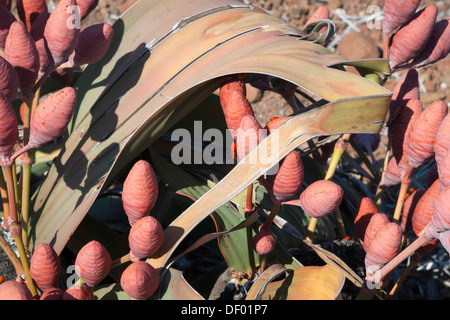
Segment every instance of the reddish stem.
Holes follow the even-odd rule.
[[[30,150],[34,148],[35,146],[30,143],[28,143],[28,144],[20,149],[11,156],[8,162],[9,167],[10,165],[11,167],[15,160],[15,159],[19,157],[21,155]]]
[[[388,58],[389,50],[389,34],[385,33],[383,33],[383,58]]]
[[[247,217],[250,213],[254,211],[253,203],[252,198],[253,200],[253,184],[252,184],[247,187],[246,202],[246,206],[244,209],[246,216]]]
[[[408,188],[411,182],[411,178],[413,167],[412,167],[408,165],[405,175],[402,179],[401,185],[398,197],[397,202],[393,216],[393,222],[398,223],[399,223],[403,206]]]
[[[416,240],[414,241],[394,258],[380,269],[376,272],[374,276],[378,279],[382,279],[393,270],[402,262],[406,259],[411,255],[423,245],[432,239],[427,231],[429,227],[425,227]]]

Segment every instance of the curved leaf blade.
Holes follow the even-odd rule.
[[[42,242],[52,243],[56,251],[61,251],[71,234],[105,185],[135,157],[218,87],[216,78],[229,73],[262,73],[286,79],[310,90],[328,100],[337,100],[328,105],[317,114],[323,123],[311,133],[298,121],[293,121],[290,125],[299,125],[295,132],[300,138],[286,136],[280,145],[291,149],[314,136],[351,132],[376,132],[380,130],[391,93],[368,80],[325,66],[343,59],[335,55],[329,55],[315,52],[320,46],[296,39],[291,34],[295,29],[257,9],[229,7],[225,10],[211,13],[183,24],[176,24],[181,27],[148,49],[142,48],[125,57],[117,55],[108,57],[104,72],[96,72],[80,77],[78,89],[82,98],[72,130],[61,153],[52,166],[45,181],[34,197],[32,205],[35,215],[32,221],[33,227],[31,236],[34,244]],[[133,25],[132,13],[140,10],[148,12],[147,19],[153,18],[155,25],[165,31],[176,25],[171,21],[162,21],[162,16],[153,16],[154,12],[145,9],[166,5],[161,1],[137,3],[130,12],[121,18],[125,24]],[[222,205],[268,167],[249,170],[240,168],[236,174],[246,178],[244,182],[237,184],[235,189],[219,196],[219,201]],[[133,42],[130,33],[125,33],[114,52],[127,52]],[[270,162],[277,163],[285,153],[271,154]],[[83,82],[89,83],[103,83],[93,92]],[[348,104],[347,112],[342,111],[334,112],[338,106]],[[363,110],[365,103],[372,104],[373,108]],[[290,48],[283,53],[279,47]],[[217,1],[225,6],[228,1]],[[208,1],[197,0],[204,5]],[[227,29],[229,23],[235,27]],[[204,37],[205,31],[210,37]],[[364,119],[357,119],[360,114]]]

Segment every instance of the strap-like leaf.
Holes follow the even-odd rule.
[[[137,2],[114,26],[114,36],[109,53],[98,63],[88,67],[77,83],[79,103],[69,136],[59,157],[55,159],[43,184],[32,199],[32,208],[35,213],[32,223],[31,236],[34,245],[43,242],[52,243],[59,253],[100,192],[125,166],[218,87],[217,77],[234,73],[261,73],[288,80],[313,92],[331,103],[295,117],[280,129],[279,152],[271,152],[266,159],[268,163],[255,166],[240,165],[188,210],[200,221],[214,210],[237,194],[295,147],[316,136],[344,133],[379,132],[387,110],[391,93],[377,84],[353,74],[325,67],[345,59],[327,51],[322,46],[292,37],[295,32],[302,36],[303,32],[260,10],[241,5],[237,7],[230,6],[231,1],[217,0],[198,0],[188,3],[171,0]],[[174,246],[186,235],[174,231],[180,227],[190,231],[182,216],[167,228],[167,243],[163,247],[158,265],[164,265]],[[267,148],[269,142],[275,142],[268,139],[261,148]]]

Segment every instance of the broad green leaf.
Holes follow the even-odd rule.
[[[226,1],[199,0],[185,5],[172,1],[142,1],[133,6],[114,26],[116,32],[111,50],[103,60],[87,68],[77,83],[78,103],[73,123],[64,147],[50,169],[45,181],[32,199],[32,209],[35,213],[32,220],[31,238],[34,245],[43,242],[52,242],[56,251],[60,252],[98,195],[127,164],[218,88],[217,77],[232,73],[266,74],[292,82],[320,96],[330,102],[319,108],[299,115],[278,129],[280,152],[270,152],[263,163],[252,166],[239,164],[211,190],[199,199],[164,231],[166,239],[156,265],[163,266],[177,245],[196,224],[236,195],[290,151],[313,137],[343,133],[380,132],[392,93],[364,78],[326,66],[346,59],[323,51],[321,46],[297,39],[293,34],[304,35],[301,31],[262,11],[240,4],[237,8]],[[272,139],[266,139],[255,152],[273,143]]]

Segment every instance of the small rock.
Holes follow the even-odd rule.
[[[367,36],[360,32],[352,31],[343,37],[340,41],[337,47],[339,54],[348,59],[356,59],[379,58],[380,56],[380,50],[376,44]]]

